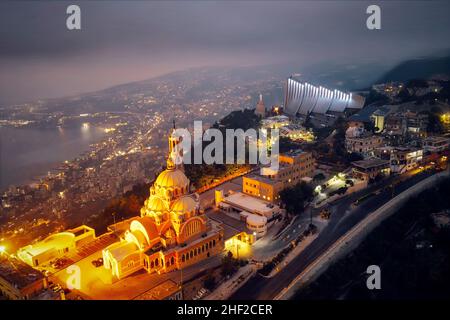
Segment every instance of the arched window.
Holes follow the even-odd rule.
[[[190,258],[194,257],[193,256],[193,252],[191,250],[190,252]]]
[[[185,256],[183,253],[181,260],[183,262],[185,262]]]
[[[174,257],[172,256],[170,261],[172,265],[173,264],[175,263]]]
[[[213,246],[217,245],[216,244],[215,238],[213,241]]]
[[[189,223],[186,227],[186,232],[185,230],[186,237],[188,237],[199,232],[201,228],[201,222],[197,220],[193,220],[195,221],[189,222]]]
[[[155,266],[158,266],[159,264],[159,259],[156,259],[155,262]]]

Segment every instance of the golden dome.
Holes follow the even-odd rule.
[[[195,210],[197,206],[197,202],[190,196],[184,196],[179,198],[173,203],[172,208],[171,208],[173,212],[180,213],[184,213],[191,212]]]
[[[168,189],[172,188],[173,189],[179,188],[187,190],[189,185],[189,180],[186,176],[181,170],[177,169],[167,169],[160,173],[155,182],[155,187],[161,188]]]
[[[163,212],[168,210],[168,208],[165,201],[159,197],[152,195],[154,196],[150,196],[146,202],[146,207],[149,211],[158,212]]]

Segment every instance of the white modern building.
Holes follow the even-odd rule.
[[[441,152],[448,149],[450,144],[450,139],[446,137],[440,136],[432,136],[425,138],[423,141],[423,147],[424,151],[433,152],[431,153],[437,152]]]
[[[423,150],[418,148],[402,147],[394,147],[389,146],[385,147],[378,148],[376,152],[378,157],[382,159],[390,161],[390,168],[391,172],[401,174],[413,169],[419,166],[423,160]]]
[[[224,195],[223,190],[215,190],[215,197],[216,205],[224,211],[245,212],[262,216],[266,217],[269,221],[281,215],[283,211],[279,206],[272,203],[259,198],[254,197],[241,192],[234,192],[230,194]]]
[[[332,90],[321,86],[315,86],[306,82],[301,82],[296,80],[291,77],[287,81],[285,93],[284,113],[291,115],[295,115],[299,114],[305,116],[311,113],[325,114],[329,112],[344,112],[347,108],[360,109],[364,106],[365,98],[359,95],[340,91],[336,89]]]

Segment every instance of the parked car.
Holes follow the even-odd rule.
[[[101,258],[97,259],[90,262],[97,268],[103,265],[103,258]]]

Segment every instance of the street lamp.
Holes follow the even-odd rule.
[[[6,253],[6,247],[2,245],[0,247],[0,254]]]

